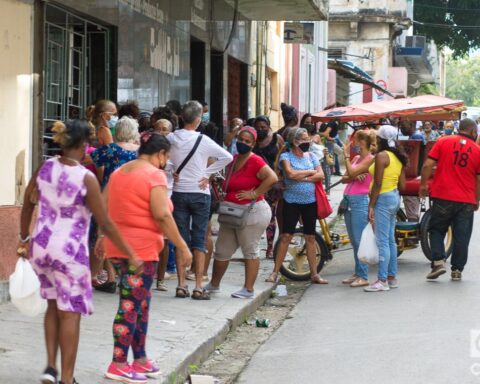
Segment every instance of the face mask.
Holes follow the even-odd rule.
[[[210,120],[210,116],[209,112],[205,112],[207,113],[203,113],[202,116],[202,122],[204,123],[208,123]]]
[[[245,154],[251,151],[252,149],[252,147],[242,142],[237,141],[236,144],[237,152],[240,154]]]
[[[352,146],[352,152],[355,154],[359,154],[360,152],[360,147],[359,145],[356,145]]]
[[[445,134],[447,135],[451,135],[453,133],[453,129],[445,129]]]
[[[315,131],[315,125],[313,124],[304,124],[303,128],[304,127],[309,133],[314,133]]]
[[[303,143],[298,146],[299,149],[303,152],[304,152],[304,153],[309,151],[310,147],[310,143],[306,142],[307,143]]]
[[[115,128],[116,125],[118,121],[118,116],[111,116],[109,121],[108,122],[109,128],[111,129]]]
[[[257,132],[257,136],[258,140],[262,141],[263,140],[268,136],[268,131],[266,130],[258,130]]]

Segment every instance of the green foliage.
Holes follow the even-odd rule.
[[[432,83],[424,83],[426,84],[422,84],[418,90],[417,89],[416,95],[439,95],[440,93],[438,88],[436,84]]]
[[[454,57],[459,57],[469,53],[473,49],[480,48],[480,9],[478,0],[414,0],[414,20],[418,22],[427,23],[426,25],[414,25],[414,33],[418,35],[424,35],[433,40],[441,47],[449,47],[453,52]],[[478,28],[457,28],[454,26],[472,26]],[[441,24],[446,27],[430,25],[427,24]]]
[[[480,55],[458,59],[450,58],[447,62],[447,73],[446,96],[455,99],[463,100],[467,106],[480,106],[480,90],[479,86],[480,82]]]
[[[188,366],[188,370],[190,374],[195,374],[198,370],[199,369],[198,365],[194,364],[191,364]]]

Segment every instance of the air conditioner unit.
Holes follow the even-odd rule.
[[[414,48],[423,48],[423,50],[426,46],[426,37],[424,36],[415,35],[413,36],[406,36],[406,42],[405,46],[407,47]]]

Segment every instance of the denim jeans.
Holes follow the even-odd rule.
[[[168,241],[168,246],[169,250],[167,268],[167,272],[170,273],[176,273],[176,265],[175,248],[174,244],[170,241]]]
[[[208,226],[211,200],[209,194],[199,193],[189,193],[173,192],[171,200],[174,206],[173,216],[183,238],[190,248],[198,250],[202,252],[206,252],[206,234]]]
[[[364,194],[357,195],[345,195],[347,203],[347,209],[345,213],[345,222],[350,241],[353,247],[354,258],[355,262],[355,274],[363,279],[368,280],[368,265],[360,262],[357,255],[363,230],[368,223],[368,204],[369,202],[368,195]]]
[[[438,199],[434,199],[433,204],[429,229],[430,243],[433,261],[446,259],[446,255],[444,241],[449,226],[452,226],[453,238],[453,250],[451,262],[452,270],[457,270],[462,271],[467,262],[469,244],[472,232],[475,206],[472,204]]]
[[[379,251],[378,279],[382,280],[386,280],[388,276],[396,277],[397,273],[397,247],[395,237],[396,214],[400,206],[400,199],[398,190],[384,193],[379,195],[375,208],[375,232],[376,240]]]

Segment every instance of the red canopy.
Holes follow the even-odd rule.
[[[411,98],[396,99],[384,101],[378,101],[356,105],[334,108],[313,114],[312,119],[316,122],[328,122],[333,121],[344,122],[359,121],[357,122],[372,121],[387,117],[400,117],[406,120],[420,121],[425,120],[443,120],[458,119],[460,112],[466,109],[462,100],[454,100],[444,97],[432,95],[424,95]]]

